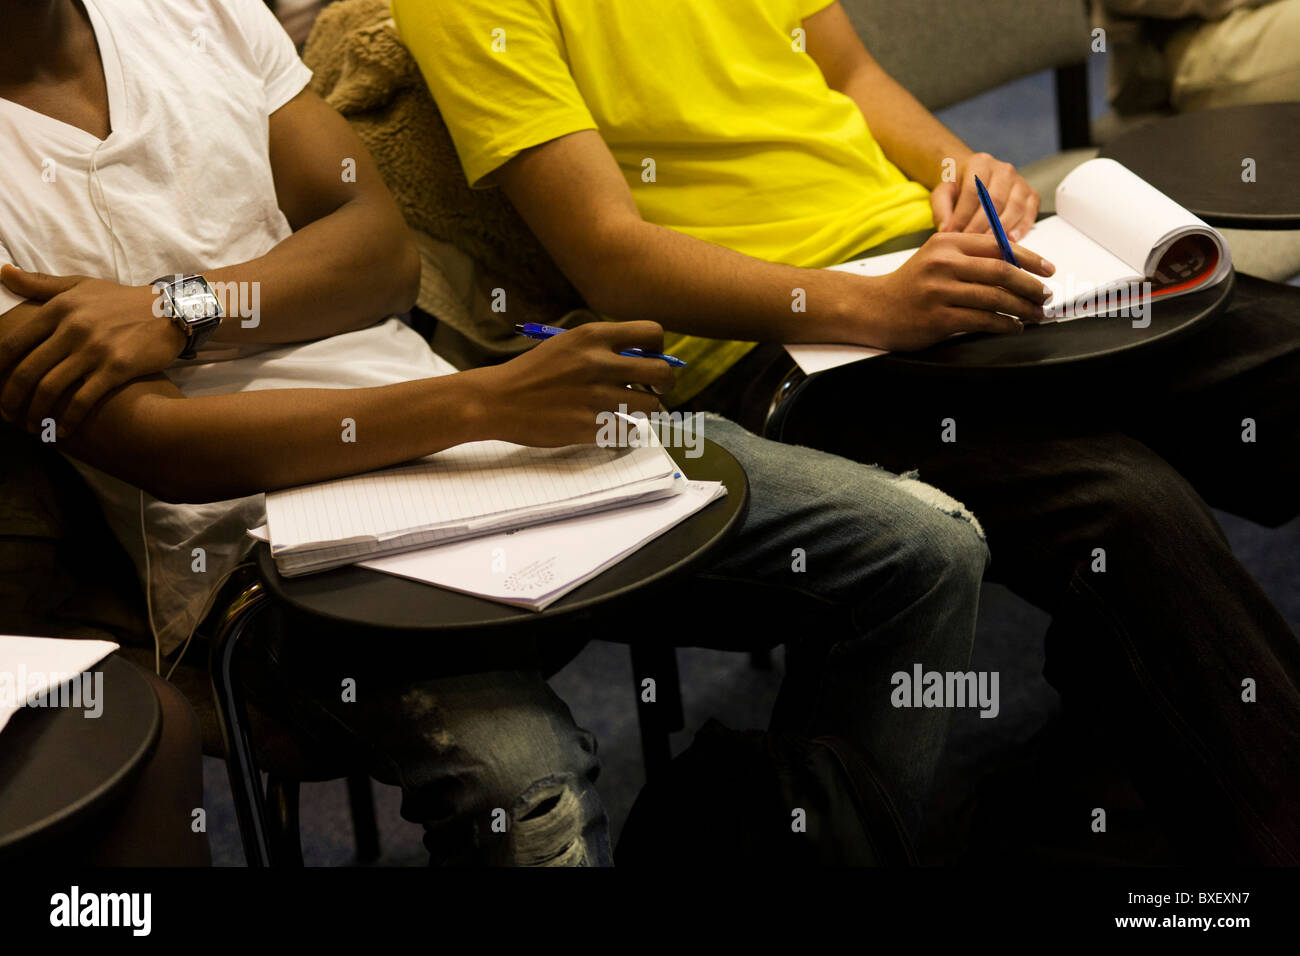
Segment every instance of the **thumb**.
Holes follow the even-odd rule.
[[[932,189],[930,200],[936,230],[942,232],[950,219],[954,208],[954,201],[957,190],[957,183],[945,182]]]
[[[13,293],[35,300],[48,300],[73,287],[83,280],[84,276],[56,276],[22,270],[7,263],[0,270],[0,281]]]

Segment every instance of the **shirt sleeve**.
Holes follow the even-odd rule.
[[[2,284],[0,284],[0,316],[28,300],[12,292]],[[0,265],[7,264],[16,265],[3,241],[0,241]]]
[[[836,0],[798,0],[799,12],[800,19],[806,19],[814,14],[819,12],[831,5]]]
[[[253,66],[260,74],[264,89],[267,115],[273,113],[304,89],[312,77],[310,69],[301,61],[292,40],[263,0],[222,0],[247,46]]]
[[[466,177],[473,186],[521,151],[570,133],[598,128],[571,74],[562,31],[548,0],[460,0],[434,3],[427,0],[393,0],[392,11],[401,37],[418,64],[453,139]]]

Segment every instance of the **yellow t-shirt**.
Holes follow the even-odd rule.
[[[802,48],[801,21],[829,4],[830,0],[391,0],[398,31],[418,63],[449,129],[468,180],[474,185],[524,149],[582,130],[597,129],[617,159],[643,219],[765,260],[806,267],[826,267],[887,239],[933,226],[928,190],[908,178],[885,157],[854,101],[828,87],[817,63]],[[690,364],[679,373],[673,400],[684,401],[727,369],[754,345],[670,334],[664,347]]]

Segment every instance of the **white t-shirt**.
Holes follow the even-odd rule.
[[[162,275],[207,271],[263,256],[293,231],[277,204],[268,148],[268,117],[305,88],[311,74],[262,0],[83,0],[99,44],[108,92],[111,132],[105,140],[0,97],[0,259],[24,269],[59,275],[84,274],[142,286]],[[262,522],[263,496],[201,505],[169,505],[75,460],[100,501],[111,527],[130,552],[148,589],[155,632],[165,654],[185,640],[202,616],[215,589],[248,552],[246,529]],[[395,318],[366,329],[300,345],[203,352],[197,362],[179,362],[166,373],[187,396],[288,387],[367,387],[450,373],[455,368],[432,353],[421,337]],[[0,314],[22,301],[0,286]]]

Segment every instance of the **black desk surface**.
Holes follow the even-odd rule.
[[[1028,324],[1022,334],[1012,335],[977,333],[952,338],[922,351],[890,353],[870,361],[874,363],[894,363],[913,371],[947,375],[1001,374],[1009,370],[1045,368],[1118,356],[1135,350],[1170,343],[1223,311],[1235,291],[1235,273],[1211,289],[1151,303],[1147,328],[1133,328],[1133,318],[1097,316],[1038,326]]]
[[[137,670],[113,653],[90,670],[103,672],[103,710],[98,718],[86,718],[81,708],[22,708],[0,734],[0,857],[23,850],[45,838],[61,834],[104,808],[132,782],[154,747],[161,729],[161,709],[154,691]]]
[[[1212,225],[1237,228],[1300,229],[1300,103],[1272,103],[1191,112],[1163,118],[1119,136],[1101,150],[1100,155],[1119,162]],[[1243,160],[1255,160],[1255,182],[1243,182]]]
[[[728,493],[538,613],[355,566],[294,578],[279,576],[266,544],[258,545],[257,559],[261,576],[272,596],[296,611],[340,625],[408,631],[448,631],[518,624],[567,615],[630,593],[683,570],[697,562],[739,527],[748,505],[748,482],[740,465],[726,450],[705,438],[700,457],[688,459],[683,448],[667,449],[691,480],[724,481]]]
[[[1019,335],[976,333],[955,337],[918,352],[892,352],[871,360],[869,364],[894,364],[910,372],[975,377],[1015,370],[1024,371],[1117,356],[1143,348],[1171,343],[1221,312],[1231,300],[1235,287],[1235,274],[1231,274],[1213,289],[1152,302],[1149,327],[1133,328],[1133,318],[1098,316],[1039,326],[1030,325]],[[917,248],[934,234],[932,229],[902,236],[878,245],[857,259]],[[833,369],[817,374],[831,374]]]

